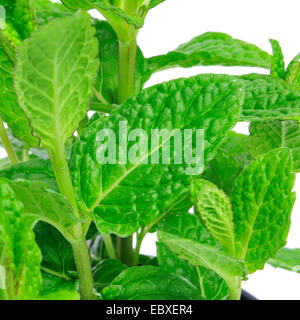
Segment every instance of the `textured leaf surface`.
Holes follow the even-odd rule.
[[[285,73],[284,78],[287,82],[296,84],[296,85],[300,86],[300,52],[290,63]]]
[[[37,146],[39,142],[38,138],[32,135],[32,130],[30,126],[29,121],[22,110],[18,104],[16,94],[13,85],[13,70],[14,66],[7,55],[0,46],[0,83],[1,81],[0,90],[0,113],[1,117],[8,125],[12,129],[14,133],[20,140],[24,141],[33,146]]]
[[[41,221],[36,224],[34,229],[36,241],[41,251],[42,255],[42,267],[45,273],[49,272],[54,274],[60,278],[65,280],[69,280],[71,274],[76,271],[72,249],[69,243],[62,235],[59,231],[49,224]]]
[[[165,244],[158,242],[157,245],[157,256],[160,267],[168,271],[169,272],[177,274],[187,279],[195,285],[200,291],[205,300],[219,300],[227,298],[228,294],[228,289],[225,281],[221,278],[213,271],[197,266],[191,265],[185,260],[179,259],[177,255],[170,250]],[[205,245],[214,246],[221,249],[220,246],[213,237],[212,237],[196,215],[190,214],[185,211],[170,213],[159,223],[159,229],[179,237],[196,241]]]
[[[277,77],[283,79],[285,72],[285,65],[284,58],[279,42],[275,40],[271,39],[270,42],[272,46],[273,54],[271,62],[271,76],[276,78]]]
[[[295,194],[291,192],[294,185],[295,175],[291,173],[292,167],[292,158],[289,149],[277,149],[258,157],[256,161],[252,162],[240,175],[235,183],[234,189],[231,195],[231,201],[234,214],[236,249],[237,257],[244,260],[248,272],[252,273],[258,269],[262,269],[267,261],[276,254],[279,249],[285,245],[290,225],[290,217],[295,199]]]
[[[215,271],[216,273],[226,281],[230,280],[234,277],[243,277],[245,273],[244,267],[242,262],[226,254],[216,247],[203,244],[194,240],[187,239],[178,237],[171,234],[160,231],[158,234],[159,241],[160,241],[169,247],[173,252],[177,254],[179,258],[186,260],[192,265],[204,267],[204,268]]]
[[[35,242],[34,234],[32,229],[37,217],[31,215],[22,215],[22,206],[20,202],[16,200],[15,195],[9,185],[1,180],[0,183],[0,265],[5,268],[6,280],[5,289],[0,290],[0,299],[34,299],[39,293],[41,282],[40,266],[41,256],[39,249]]]
[[[246,91],[241,118],[243,120],[250,121],[255,120],[280,119],[288,117],[300,115],[300,88],[294,85],[292,85],[280,79],[276,79],[265,75],[253,74],[236,77],[244,80],[245,89]]]
[[[94,267],[93,272],[93,276],[95,285],[95,289],[100,292],[104,287],[109,286],[114,279],[123,271],[128,268],[126,266],[120,262],[121,261],[111,259],[107,259],[100,262]]]
[[[109,24],[105,21],[95,20],[94,25],[96,29],[96,36],[99,41],[99,51],[100,69],[97,80],[97,89],[104,98],[104,99],[110,103],[118,103],[119,58],[119,41],[115,32]],[[135,77],[136,82],[135,87],[137,93],[141,90],[144,83],[147,79],[147,72],[146,61],[139,47],[137,50]]]
[[[70,229],[80,222],[80,219],[73,214],[73,210],[67,199],[61,194],[50,189],[42,182],[23,180],[7,180],[10,186],[13,190],[18,200],[22,203],[24,207],[23,209],[24,213],[36,215],[41,220],[51,224],[66,235],[69,235]]]
[[[9,167],[9,168],[0,171],[0,177],[5,178],[12,180],[16,180],[21,179],[32,181],[39,181],[47,185],[51,189],[58,192],[58,188],[53,170],[51,164],[49,160],[34,159],[26,162],[17,164]]]
[[[172,51],[165,55],[156,56],[148,59],[149,69],[154,72],[175,67],[186,67],[184,68],[200,65],[208,66],[211,65],[234,66],[248,66],[261,67],[269,69],[271,62],[271,58],[269,54],[256,46],[240,40],[235,39],[228,35],[223,33],[209,32],[201,35],[184,44],[180,45],[176,50]]]
[[[271,265],[276,268],[280,268],[295,272],[300,273],[300,249],[294,249],[284,248],[280,250],[279,250],[275,257],[270,259],[268,262]]]
[[[225,75],[202,75],[188,79],[179,79],[144,90],[138,95],[126,101],[120,109],[115,111],[113,115],[94,122],[82,133],[80,140],[73,148],[71,163],[73,183],[79,204],[84,211],[93,211],[99,229],[104,233],[115,233],[122,236],[127,236],[138,230],[140,226],[148,225],[173,207],[188,191],[189,176],[185,174],[187,166],[185,162],[181,165],[174,165],[172,161],[174,147],[170,143],[171,155],[171,165],[160,164],[156,165],[144,164],[146,160],[151,164],[151,142],[144,154],[133,164],[122,165],[112,164],[100,165],[97,159],[97,151],[102,144],[98,137],[99,129],[109,128],[115,131],[117,139],[117,162],[119,158],[118,142],[120,121],[128,121],[128,130],[143,128],[151,139],[151,129],[165,129],[179,131],[185,129],[204,129],[205,160],[210,160],[216,148],[235,123],[239,115],[240,104],[243,94],[240,83]],[[171,135],[167,134],[162,143],[170,141]],[[155,150],[162,150],[161,142]],[[127,151],[134,144],[130,142]]]
[[[230,132],[227,137],[222,144],[217,150],[215,158],[210,161],[207,165],[206,169],[202,176],[206,179],[214,183],[228,195],[232,192],[234,182],[238,176],[249,162],[252,160],[248,148],[248,135],[238,134],[234,132]]]
[[[136,267],[130,268],[124,271],[113,281],[111,286],[104,288],[102,292],[104,299],[125,300],[201,300],[202,298],[197,288],[191,283],[185,279],[179,276],[153,266],[144,266],[142,267]]]
[[[226,194],[211,182],[201,179],[193,179],[191,185],[191,190],[192,200],[196,207],[197,211],[208,230],[213,236],[226,250],[230,255],[235,256],[235,249],[233,229],[233,215],[230,201]]]
[[[292,152],[293,162],[293,172],[300,172],[300,125],[299,121],[285,120],[286,121],[274,120],[270,120],[268,121],[263,121],[251,122],[249,129],[250,131],[249,144],[249,150],[253,157],[257,157],[259,155],[280,147],[285,147],[290,148]]]
[[[68,137],[72,135],[89,108],[89,103],[93,93],[94,80],[98,66],[98,62],[96,58],[98,51],[98,47],[91,24],[89,15],[85,13],[79,13],[72,17],[67,17],[53,21],[33,34],[33,36],[20,47],[15,75],[15,86],[20,104],[30,120],[35,134],[40,137],[42,147],[53,149],[58,143],[65,142]]]

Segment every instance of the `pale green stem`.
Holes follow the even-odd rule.
[[[117,259],[117,258],[114,246],[110,235],[104,234],[102,234],[105,245],[109,256],[109,258],[113,259]]]
[[[6,151],[12,165],[19,163],[19,160],[11,144],[6,131],[3,121],[0,118],[0,135],[2,143]]]
[[[241,278],[239,277],[234,277],[234,278],[227,280],[226,281],[227,285],[229,289],[229,299],[232,300],[240,300],[241,298],[241,290],[242,292],[241,283]]]
[[[137,241],[136,246],[134,252],[133,262],[133,266],[137,266],[139,262],[139,259],[140,251],[142,243],[147,231],[146,230],[148,229],[144,228],[143,227],[140,233],[137,233]]]
[[[82,224],[77,224],[73,229],[73,238],[70,242],[73,250],[76,267],[80,283],[81,300],[92,300],[94,296],[93,291],[94,286],[89,253],[84,235]],[[62,142],[58,141],[54,151],[48,150],[59,188],[61,193],[66,196],[73,208],[74,214],[78,217],[80,217],[73,188],[68,165],[66,159],[65,148]]]

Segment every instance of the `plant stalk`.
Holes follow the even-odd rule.
[[[118,103],[121,104],[130,97],[134,95],[135,91],[135,77],[136,61],[137,43],[136,39],[137,33],[135,30],[131,30],[131,26],[129,26],[128,30],[124,30],[124,36],[121,41],[119,35],[119,72],[118,95]],[[133,262],[132,236],[125,238],[117,237],[117,255],[120,261],[126,265],[131,266]],[[125,12],[131,14],[136,12],[138,7],[138,0],[125,0],[123,3],[123,8]]]
[[[90,257],[85,238],[82,224],[78,223],[73,229],[72,239],[70,241],[73,251],[77,271],[80,282],[80,291],[82,300],[92,300],[94,296],[93,291],[94,283],[92,274]],[[61,193],[66,196],[73,208],[74,215],[80,218],[73,187],[67,162],[64,144],[59,139],[54,150],[48,150],[49,155],[55,174],[58,185]]]
[[[239,277],[235,277],[227,281],[226,282],[228,286],[229,290],[229,299],[232,300],[240,300],[241,298],[241,294],[242,290],[241,285],[241,278]]]
[[[113,243],[110,235],[108,233],[108,235],[106,234],[102,234],[103,238],[107,251],[107,252],[109,256],[109,258],[113,259],[117,259],[117,257]]]
[[[9,159],[12,165],[19,163],[19,160],[11,144],[2,120],[0,118],[0,135],[2,143],[7,153]]]

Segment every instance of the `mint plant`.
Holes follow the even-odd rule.
[[[286,69],[279,42],[271,40],[273,51],[272,55],[255,46],[222,33],[209,32],[197,37],[166,54],[145,58],[136,40],[148,12],[165,0],[63,0],[61,4],[43,0],[1,0],[0,4],[6,9],[6,27],[0,31],[0,138],[8,156],[0,161],[0,299],[86,300],[141,299],[240,300],[242,282],[252,273],[269,263],[294,270],[299,253],[285,248],[295,196],[292,191],[299,164],[298,144],[300,108],[300,64],[298,55]],[[186,79],[177,79],[144,89],[145,84],[155,72],[176,67],[192,67],[199,65],[246,66],[268,69],[270,74],[250,74],[239,76],[220,74],[202,74]],[[148,232],[158,232],[157,257],[149,257],[139,254],[144,237]],[[237,134],[232,129],[240,121],[250,122],[250,136]],[[87,12],[96,8],[107,21],[96,20]]]

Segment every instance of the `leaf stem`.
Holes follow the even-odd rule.
[[[2,119],[0,119],[0,135],[2,143],[6,151],[12,165],[19,163],[19,160],[11,144],[9,139],[5,128]]]
[[[133,262],[133,255],[132,240],[132,236],[128,236],[130,237],[122,238],[118,237],[117,240],[117,246],[118,258],[122,263],[127,265],[128,266],[132,266]]]
[[[113,259],[117,259],[117,258],[114,246],[112,242],[111,236],[108,234],[102,234],[105,245],[109,256],[109,258]]]
[[[235,277],[229,280],[226,280],[227,285],[229,289],[229,299],[232,300],[240,300],[241,296],[241,290],[242,292],[241,285],[241,278],[239,277]]]
[[[118,101],[120,105],[122,103],[134,94],[135,90],[135,73],[136,57],[137,45],[136,38],[129,40],[124,42],[119,40],[119,78],[118,97]]]
[[[73,229],[72,239],[70,241],[73,251],[77,271],[80,282],[80,291],[82,300],[92,300],[94,296],[93,291],[94,283],[92,274],[90,258],[84,234],[83,225],[79,223]],[[48,150],[49,155],[55,174],[58,185],[61,193],[66,196],[73,208],[74,214],[78,217],[80,217],[73,188],[68,165],[66,159],[65,147],[62,141],[59,138],[54,151]]]
[[[137,233],[137,241],[136,246],[134,252],[133,262],[133,266],[137,266],[139,262],[139,256],[142,243],[144,238],[146,234],[148,229],[146,228],[142,228],[140,233]]]

